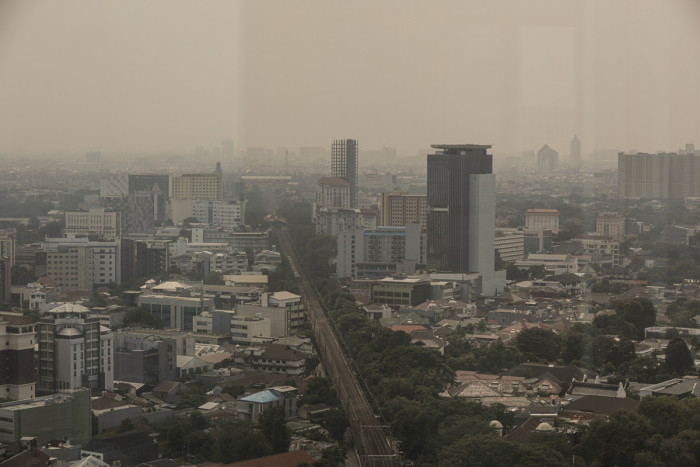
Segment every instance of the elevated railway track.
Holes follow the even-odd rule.
[[[351,433],[355,449],[363,466],[400,466],[399,457],[392,446],[386,432],[386,427],[381,422],[372,409],[335,332],[335,326],[322,304],[321,298],[306,273],[303,266],[299,260],[287,230],[279,227],[276,231],[278,244],[286,258],[298,282],[308,318],[311,324],[322,361],[333,384],[338,392],[339,398],[349,420]]]

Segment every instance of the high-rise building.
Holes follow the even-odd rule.
[[[581,143],[577,135],[575,135],[571,141],[570,146],[570,165],[574,168],[580,168],[581,164]]]
[[[558,152],[545,144],[541,149],[537,151],[537,166],[539,174],[544,174],[553,172],[557,170],[558,166]]]
[[[121,238],[121,278],[123,282],[127,282],[142,278],[151,278],[154,276],[168,272],[169,246],[170,242],[166,241],[159,241],[147,239],[139,239]]]
[[[331,177],[344,179],[349,183],[350,193],[350,207],[354,208],[357,207],[358,175],[358,149],[357,140],[349,139],[344,140],[335,140],[332,145],[331,156]]]
[[[83,289],[90,290],[97,287],[111,283],[121,284],[120,259],[120,241],[90,241],[86,238],[69,238],[46,238],[43,247],[46,254],[46,268],[47,274],[57,281],[64,291]]]
[[[83,387],[98,391],[113,387],[113,335],[111,329],[101,326],[99,317],[88,317],[88,308],[75,304],[63,304],[47,312],[36,324],[39,354],[39,366],[37,388],[40,393],[49,393],[61,390]]]
[[[338,250],[336,269],[337,278],[381,278],[399,273],[414,274],[418,265],[425,266],[426,234],[419,223],[410,223],[404,227],[380,227],[374,230],[357,229],[339,231],[337,240]]]
[[[2,312],[0,316],[0,338],[5,342],[5,346],[0,352],[0,357],[6,364],[0,367],[0,392],[3,398],[18,399],[33,398],[35,394],[34,349],[36,334],[34,322],[20,313]]]
[[[625,228],[626,220],[623,215],[613,212],[598,212],[596,219],[596,234],[602,236],[611,236],[616,242],[621,242],[625,240]]]
[[[65,233],[78,236],[99,238],[100,239],[113,239],[120,236],[120,217],[118,212],[107,210],[103,208],[91,208],[88,210],[65,211]]]
[[[405,226],[410,223],[420,223],[423,230],[427,229],[427,217],[428,207],[427,196],[423,195],[413,195],[406,192],[384,192],[382,195],[382,201],[381,226]]]
[[[467,273],[479,273],[482,277],[481,294],[492,295],[501,291],[505,285],[505,274],[494,273],[495,259],[494,239],[495,233],[495,178],[492,172],[492,157],[487,151],[491,145],[433,145],[436,153],[427,155],[428,240],[427,262],[429,267],[444,272]]]
[[[350,208],[350,185],[348,181],[342,178],[328,177],[324,177],[317,180],[316,199],[316,207],[331,207]]]
[[[224,158],[230,160],[234,155],[234,141],[230,139],[224,139],[222,142],[222,154]]]
[[[223,188],[221,166],[217,163],[216,172],[210,173],[184,174],[178,177],[173,177],[172,197],[176,199],[220,200],[223,199]]]
[[[619,153],[618,158],[618,197],[626,199],[634,199],[638,198],[651,199],[680,199],[700,196],[700,157],[694,153],[682,154],[670,153],[648,154],[643,153],[631,154]]]

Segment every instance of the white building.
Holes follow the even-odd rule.
[[[316,198],[316,202],[319,207],[331,207],[350,208],[350,185],[348,181],[342,178],[328,177],[323,177],[317,181]]]
[[[263,293],[260,302],[256,304],[241,304],[236,306],[236,313],[242,317],[260,317],[269,319],[271,324],[270,337],[284,337],[294,335],[305,321],[304,307],[300,296],[286,291],[282,291],[271,293]]]
[[[245,202],[236,202],[220,200],[203,200],[181,199],[172,199],[170,202],[170,212],[173,223],[177,225],[182,223],[185,219],[194,217],[201,223],[205,223],[212,227],[222,227],[226,229],[234,229],[245,223]]]
[[[528,255],[527,259],[516,261],[515,264],[519,269],[527,269],[534,266],[543,266],[548,274],[555,275],[559,275],[569,273],[574,273],[578,272],[578,261],[576,257],[568,254],[544,254],[534,253]]]
[[[625,240],[625,217],[619,214],[611,212],[601,212],[597,214],[596,221],[596,234],[600,236],[608,236],[617,242],[621,242]]]
[[[336,267],[337,278],[351,277],[355,279],[372,277],[381,278],[396,273],[415,274],[417,265],[426,265],[427,234],[423,232],[419,223],[411,223],[404,227],[382,227],[372,230],[365,230],[359,229],[339,231],[337,239],[338,251]]]
[[[83,387],[95,390],[111,389],[113,385],[114,336],[110,329],[101,325],[99,318],[89,316],[89,310],[85,307],[75,304],[64,304],[48,311],[39,321],[36,326],[39,352],[39,363],[37,387],[39,391],[46,392]]]
[[[603,257],[610,257],[610,261],[613,266],[621,266],[621,261],[619,253],[619,242],[609,236],[597,235],[582,235],[574,238],[573,240],[581,243],[585,255],[590,255],[596,257],[600,260]]]
[[[559,218],[560,214],[557,209],[528,209],[525,214],[526,229],[541,230],[550,230],[557,233],[559,229]]]
[[[108,211],[103,208],[90,208],[89,210],[69,211],[65,211],[65,233],[80,236],[87,236],[110,240],[120,236],[120,220],[119,213],[115,211]]]
[[[319,207],[314,204],[313,217],[312,221],[316,226],[316,233],[323,235],[337,236],[338,232],[344,230],[364,229],[373,230],[377,228],[377,213],[371,209],[331,208]]]
[[[111,283],[121,284],[121,266],[120,243],[116,241],[90,241],[86,238],[47,238],[43,245],[47,255],[47,275],[57,281],[63,290],[89,289]]]
[[[141,295],[138,299],[138,306],[160,319],[161,325],[165,328],[174,328],[186,331],[192,331],[193,322],[193,318],[203,312],[207,312],[211,313],[214,309],[214,304],[213,300],[207,298],[191,297],[183,297],[155,294],[153,295]]]

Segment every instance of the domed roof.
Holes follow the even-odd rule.
[[[537,427],[535,431],[542,432],[554,431],[551,425],[545,422],[541,422]]]
[[[448,302],[449,305],[458,305],[458,302],[454,299],[450,299]]]
[[[78,329],[70,327],[66,327],[58,331],[57,335],[59,336],[68,337],[72,337],[81,336],[82,332]]]
[[[438,307],[438,306],[435,302],[431,302],[428,306],[427,308],[431,310],[439,308]]]
[[[492,428],[495,428],[499,429],[503,428],[503,425],[497,420],[491,420],[493,421],[489,422],[489,426]]]

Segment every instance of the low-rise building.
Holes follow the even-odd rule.
[[[246,396],[239,398],[237,402],[237,413],[239,419],[257,422],[264,411],[270,408],[283,406],[286,418],[292,418],[296,416],[297,412],[297,388],[290,386],[277,386]]]
[[[199,297],[181,297],[157,294],[152,295],[141,295],[138,299],[138,306],[156,317],[160,319],[161,325],[166,328],[174,328],[186,331],[192,331],[193,318],[203,312],[207,312],[211,313],[214,309],[214,304],[213,300]]]
[[[295,335],[298,330],[304,323],[306,319],[304,311],[304,306],[300,296],[286,291],[282,291],[271,293],[263,293],[259,303],[245,304],[236,305],[236,313],[242,317],[258,317],[270,319],[271,324],[271,337],[283,337]]]
[[[86,444],[92,437],[91,397],[91,390],[84,388],[67,390],[51,395],[0,404],[0,443],[11,443],[25,437],[36,437],[39,445],[55,440],[69,440],[73,445]]]
[[[371,298],[373,302],[388,305],[392,307],[399,307],[414,306],[429,299],[431,288],[431,283],[429,279],[413,278],[399,278],[385,277],[372,285]]]

